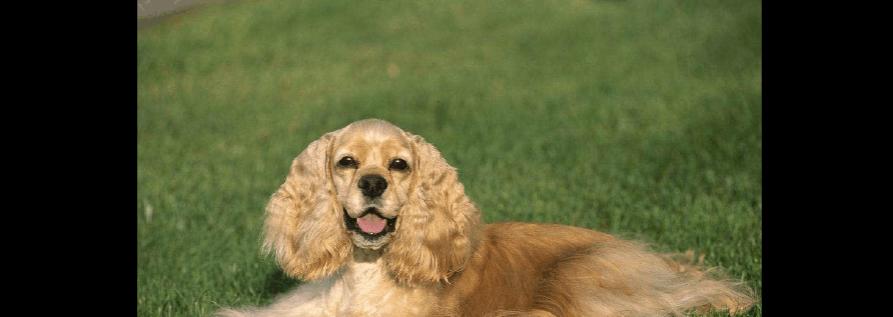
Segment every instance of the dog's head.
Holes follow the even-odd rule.
[[[414,156],[411,142],[400,129],[380,121],[368,120],[355,123],[345,128],[333,144],[331,178],[336,194],[336,200],[342,207],[345,227],[351,236],[353,242],[357,247],[376,250],[387,244],[392,237],[400,211],[409,198],[416,160]]]
[[[330,275],[350,259],[354,248],[378,250],[395,279],[407,283],[426,283],[442,281],[461,268],[473,250],[479,222],[479,212],[467,196],[454,168],[448,165],[437,150],[423,139],[382,120],[370,119],[356,122],[324,136],[311,144],[293,161],[290,173],[285,182],[273,196],[267,208],[265,249],[275,251],[278,262],[287,273],[298,278],[312,280]]]

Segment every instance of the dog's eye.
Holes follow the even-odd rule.
[[[355,168],[358,166],[358,162],[353,158],[349,156],[345,156],[340,160],[337,163],[338,166],[344,168]]]
[[[390,162],[389,169],[392,170],[403,171],[409,168],[408,164],[404,160],[400,159],[395,159]]]

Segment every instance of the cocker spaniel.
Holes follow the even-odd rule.
[[[306,282],[265,308],[227,309],[217,313],[223,316],[660,316],[684,314],[695,309],[724,309],[732,312],[744,310],[753,304],[751,292],[742,285],[708,277],[700,268],[647,251],[641,245],[587,229],[558,225],[519,223],[482,224],[479,210],[466,194],[455,169],[446,162],[436,148],[421,138],[382,120],[368,118],[316,139],[292,163],[289,175],[267,205],[264,249],[273,252],[283,271]]]

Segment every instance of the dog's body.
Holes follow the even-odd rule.
[[[749,307],[753,300],[738,285],[708,278],[697,267],[681,264],[645,250],[640,245],[587,229],[556,225],[512,223],[481,225],[479,211],[465,194],[455,171],[429,143],[381,120],[363,120],[329,134],[309,146],[293,163],[290,175],[268,206],[265,247],[274,252],[286,273],[309,281],[265,308],[221,311],[226,316],[647,316],[677,315],[696,308],[716,308],[737,311]]]

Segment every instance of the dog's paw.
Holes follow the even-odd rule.
[[[213,317],[245,317],[252,316],[249,314],[245,311],[233,309],[223,309],[214,313]]]

